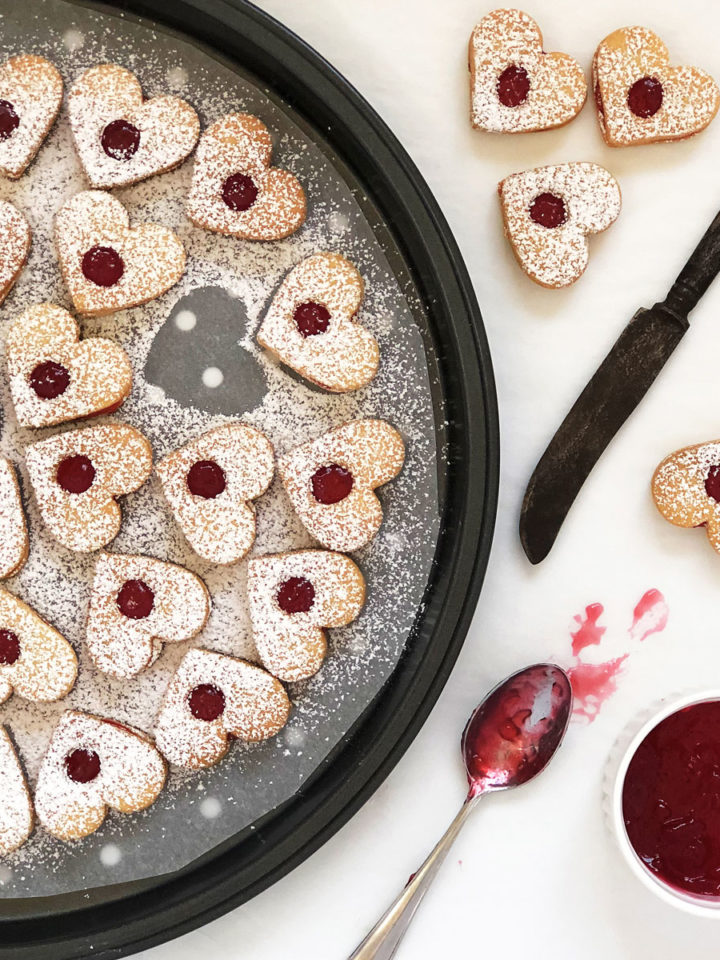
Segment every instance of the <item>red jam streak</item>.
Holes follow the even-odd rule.
[[[309,301],[298,305],[294,312],[294,320],[299,331],[304,338],[321,334],[327,331],[330,318],[330,314],[326,307],[313,301]]]
[[[664,596],[659,590],[653,588],[647,591],[640,600],[633,611],[633,621],[629,631],[631,638],[642,641],[652,634],[660,632],[668,625],[669,609]]]
[[[110,287],[118,283],[124,273],[124,263],[119,253],[111,247],[99,246],[94,246],[84,254],[81,264],[81,270],[86,279],[99,286]]]
[[[191,691],[188,697],[188,702],[191,713],[197,719],[209,722],[216,720],[223,714],[225,707],[225,698],[223,692],[216,686],[212,684],[200,684]]]
[[[599,664],[595,664],[579,662],[567,671],[570,678],[575,703],[574,710],[574,715],[585,719],[590,723],[596,718],[604,702],[617,691],[617,679],[629,654],[624,655]]]
[[[36,365],[29,376],[29,384],[39,398],[51,400],[63,394],[67,389],[70,383],[70,373],[63,365],[50,360]]]
[[[315,596],[315,590],[313,584],[304,577],[291,577],[280,585],[276,598],[279,607],[288,614],[305,613],[309,611],[314,604]]]
[[[236,173],[227,178],[223,183],[222,196],[223,201],[228,208],[236,212],[243,212],[253,206],[258,196],[258,188],[252,178],[241,173]]]
[[[515,64],[510,64],[499,76],[497,84],[497,93],[500,103],[507,107],[517,107],[527,99],[530,87],[530,81],[527,72],[522,66]]]
[[[10,138],[18,127],[20,122],[19,117],[12,103],[4,99],[0,99],[0,142]]]
[[[624,821],[630,843],[648,870],[671,887],[701,898],[720,898],[720,701],[708,701],[689,706],[664,719],[650,732],[634,754],[625,777],[622,800]]]
[[[663,104],[663,88],[661,82],[653,77],[646,76],[636,80],[628,90],[627,103],[630,110],[634,115],[642,119],[646,119],[656,114]]]
[[[84,455],[72,455],[62,460],[58,466],[56,476],[57,481],[61,488],[72,494],[80,494],[86,492],[93,484],[96,474],[95,469],[90,459]]]
[[[0,664],[5,665],[11,665],[17,661],[20,656],[21,650],[19,639],[15,633],[6,629],[0,629]]]
[[[226,478],[223,470],[214,460],[197,461],[190,469],[187,475],[186,482],[191,493],[204,499],[214,499],[226,490]]]
[[[548,229],[556,228],[567,221],[567,212],[565,204],[562,198],[551,193],[545,192],[537,196],[530,205],[529,212],[530,218],[536,223]]]
[[[101,146],[106,155],[114,159],[123,161],[131,158],[138,150],[140,143],[140,130],[134,125],[125,119],[117,119],[107,124],[101,136]]]
[[[76,783],[84,784],[93,781],[99,775],[101,766],[99,756],[95,751],[83,749],[75,749],[65,757],[64,763],[67,776]]]
[[[571,631],[573,656],[577,657],[582,650],[589,646],[599,644],[606,631],[606,627],[598,625],[598,621],[604,612],[604,606],[599,603],[592,603],[586,607],[584,615],[575,615],[574,620],[578,625],[575,631]]]
[[[720,502],[720,465],[715,465],[711,467],[705,480],[705,488],[707,495],[717,502]]]
[[[124,582],[116,598],[117,607],[125,617],[135,620],[144,619],[150,615],[154,606],[154,592],[144,581],[137,579],[132,579]]]
[[[311,477],[311,485],[314,498],[319,502],[325,505],[330,505],[340,502],[348,496],[353,488],[354,482],[352,473],[340,465],[334,463],[320,468]]]

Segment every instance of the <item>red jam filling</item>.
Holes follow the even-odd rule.
[[[136,579],[126,580],[117,595],[116,602],[119,610],[125,617],[135,620],[143,619],[150,615],[154,606],[154,592],[144,581]]]
[[[225,707],[225,698],[223,692],[213,684],[200,684],[191,691],[188,697],[188,702],[191,713],[197,719],[210,722],[215,720],[223,714]]]
[[[297,306],[293,314],[294,320],[299,331],[304,338],[321,334],[327,331],[330,318],[330,314],[326,307],[313,301],[308,301]]]
[[[21,650],[19,639],[15,633],[6,629],[0,629],[0,664],[5,665],[10,665],[16,662],[20,656]]]
[[[352,473],[338,464],[334,463],[319,468],[313,475],[311,479],[311,485],[314,498],[319,502],[326,505],[338,503],[347,497],[353,488],[354,482]]]
[[[258,194],[258,188],[252,178],[242,173],[236,173],[227,178],[223,183],[222,196],[223,201],[228,208],[236,212],[243,212],[250,208],[256,201]]]
[[[18,127],[20,122],[19,117],[12,103],[4,99],[0,99],[0,141],[8,140]]]
[[[705,488],[707,495],[716,501],[720,502],[720,465],[713,465],[710,469],[705,480]]]
[[[50,360],[36,365],[30,374],[29,382],[36,395],[42,399],[55,399],[66,391],[70,383],[70,373],[63,365]]]
[[[86,455],[71,455],[60,462],[57,468],[56,479],[61,488],[71,494],[81,494],[88,490],[92,485],[96,476],[96,472],[91,460]]]
[[[84,254],[81,264],[82,272],[86,279],[99,286],[110,287],[118,283],[124,273],[124,263],[119,253],[111,247],[99,246],[94,246]]]
[[[309,611],[314,604],[315,592],[313,584],[304,577],[292,577],[281,583],[276,597],[278,605],[283,611],[289,614],[304,613]]]
[[[140,131],[136,126],[124,119],[117,119],[109,123],[104,129],[101,136],[101,146],[106,155],[117,160],[128,160],[135,154],[140,144]]]
[[[188,488],[193,495],[206,499],[213,499],[220,495],[226,488],[226,479],[222,468],[214,461],[207,460],[195,462],[188,472],[186,480]]]
[[[530,81],[527,72],[522,66],[515,64],[510,64],[499,76],[497,84],[497,93],[500,103],[507,107],[517,107],[527,99],[530,87]]]
[[[567,219],[567,212],[565,204],[562,198],[549,192],[538,194],[531,204],[529,210],[530,218],[536,223],[544,227],[552,229],[562,225]]]
[[[634,82],[628,92],[627,101],[630,111],[636,116],[643,119],[651,117],[661,108],[663,101],[663,88],[661,82],[653,77],[645,76]]]
[[[95,751],[83,749],[75,749],[65,757],[64,763],[66,772],[68,777],[75,782],[83,784],[88,783],[96,779],[100,772],[100,759],[98,755]]]

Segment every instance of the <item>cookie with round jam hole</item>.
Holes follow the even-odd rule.
[[[0,794],[2,798],[2,805],[0,809],[0,857],[8,854],[22,846],[32,832],[34,825],[34,812],[32,800],[23,769],[7,730],[0,725]]]
[[[15,467],[9,459],[0,456],[0,579],[6,579],[18,573],[26,562],[29,552],[29,541],[27,525]]]
[[[664,518],[676,526],[687,527],[705,526],[708,539],[715,550],[720,552],[720,440],[688,446],[672,453],[662,461],[655,471],[651,485],[652,495],[656,506]]]
[[[23,214],[11,203],[7,201],[0,201],[0,304],[4,301],[20,274],[27,260],[31,245],[31,232],[27,221]]]
[[[53,64],[43,57],[24,54],[13,57],[0,66],[0,174],[11,179],[19,178],[34,158],[48,134],[60,110],[63,94],[63,82],[60,74]]]

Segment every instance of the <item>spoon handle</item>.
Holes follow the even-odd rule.
[[[350,956],[348,960],[391,960],[421,901],[442,864],[466,819],[480,797],[480,795],[473,797],[468,797],[441,839],[403,890],[362,942]]]

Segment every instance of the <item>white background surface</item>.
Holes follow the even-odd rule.
[[[529,567],[516,535],[519,504],[531,470],[566,411],[634,310],[661,297],[720,205],[720,118],[701,136],[684,143],[611,150],[602,144],[591,103],[562,130],[522,136],[488,136],[472,131],[468,123],[466,45],[472,26],[489,9],[470,0],[260,0],[261,5],[315,47],[354,83],[395,132],[425,176],[450,222],[469,267],[488,329],[498,384],[502,442],[500,510],[490,567],[474,624],[452,677],[424,729],[397,768],[360,813],[304,865],[248,904],[202,930],[142,955],[145,960],[237,960],[344,960],[427,852],[461,803],[465,788],[457,744],[466,716],[490,685],[515,668],[548,656],[569,664],[571,617],[593,601],[605,604],[606,639],[587,656],[601,658],[632,651],[617,691],[592,725],[574,723],[560,754],[543,778],[514,794],[490,798],[469,822],[398,954],[400,960],[472,957],[669,960],[688,955],[705,957],[720,944],[720,922],[694,919],[664,905],[636,881],[613,847],[601,814],[602,772],[610,746],[628,721],[653,700],[680,690],[717,684],[720,677],[720,562],[699,531],[683,531],[663,522],[653,507],[647,487],[656,462],[678,446],[720,437],[720,281],[695,311],[691,330],[647,399],[595,470],[551,555],[538,569]],[[544,291],[523,277],[502,237],[495,182],[512,171],[565,160],[594,160],[606,165],[622,184],[624,207],[618,223],[592,242],[589,270],[572,289]],[[540,22],[547,49],[569,51],[588,67],[597,43],[614,28],[635,23],[653,28],[666,40],[674,61],[701,65],[720,79],[720,5],[699,0],[606,0],[601,4],[578,4],[576,0],[536,0],[524,8]],[[671,610],[667,630],[641,643],[628,637],[633,606],[650,586],[664,591]]]

